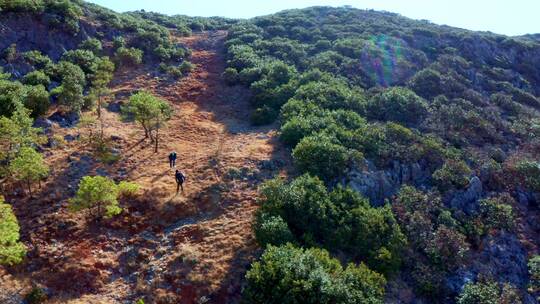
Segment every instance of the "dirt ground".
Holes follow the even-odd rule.
[[[112,85],[114,100],[104,115],[105,131],[120,159],[109,165],[97,160],[82,140],[74,140],[53,148],[46,148],[44,153],[52,171],[46,183],[30,199],[18,192],[6,198],[13,204],[21,225],[22,240],[28,247],[28,256],[24,264],[11,268],[0,268],[0,303],[17,303],[35,285],[46,288],[51,297],[48,303],[131,303],[142,297],[149,303],[235,303],[239,298],[244,274],[258,250],[253,238],[251,227],[256,209],[257,187],[263,180],[288,173],[283,170],[290,167],[288,153],[277,141],[275,126],[254,127],[249,124],[249,92],[245,87],[227,87],[220,78],[225,66],[222,47],[227,33],[217,31],[176,39],[193,50],[190,61],[197,66],[193,72],[177,81],[154,78],[155,66],[119,70]],[[127,180],[141,184],[141,197],[123,203],[124,212],[119,216],[99,224],[87,221],[85,215],[70,213],[67,207],[81,177],[94,174],[107,175],[118,181]],[[169,101],[176,112],[162,132],[159,152],[155,153],[149,140],[144,140],[144,131],[136,123],[122,121],[115,105],[125,102],[132,93],[145,89]],[[176,194],[173,169],[169,168],[167,156],[170,151],[178,152],[177,166],[187,177],[184,193]],[[85,132],[75,128],[62,128],[55,126],[51,132],[57,136],[85,137]]]

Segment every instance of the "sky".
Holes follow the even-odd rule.
[[[357,8],[383,10],[398,13],[404,16],[415,19],[426,19],[438,24],[443,24],[472,30],[485,31],[508,35],[521,35],[529,33],[540,33],[540,0],[354,0],[212,0],[198,0],[194,1],[180,0],[90,0],[90,1],[120,12],[144,9],[171,15],[180,14],[195,16],[220,16],[232,18],[247,18],[270,14],[286,9],[314,6],[338,6],[349,5]]]

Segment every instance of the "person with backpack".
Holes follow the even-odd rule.
[[[177,155],[176,151],[174,151],[170,153],[168,159],[169,157],[170,168],[172,168],[176,166],[176,163]]]
[[[176,170],[175,174],[175,178],[177,185],[177,189],[176,193],[178,194],[178,193],[180,189],[184,192],[183,185],[186,179],[185,175],[180,171],[178,170]]]

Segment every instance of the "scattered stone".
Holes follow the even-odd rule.
[[[70,134],[66,135],[65,134],[64,138],[67,142],[71,142],[74,141],[79,138],[78,134],[77,136],[74,136]]]
[[[54,113],[48,118],[48,119],[54,122],[58,123],[59,126],[65,128],[70,128],[75,126],[78,122],[80,117],[77,113],[69,112],[71,113],[62,113],[58,111]]]

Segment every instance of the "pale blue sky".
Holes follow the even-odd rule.
[[[444,24],[474,30],[491,31],[497,33],[509,35],[520,35],[528,33],[540,33],[540,0],[199,0],[194,1],[176,0],[90,0],[90,1],[120,12],[143,9],[168,14],[182,14],[194,16],[221,16],[235,18],[246,18],[273,13],[284,9],[305,7],[319,5],[337,6],[348,5],[355,7],[390,11],[415,19],[426,19],[438,24]]]

